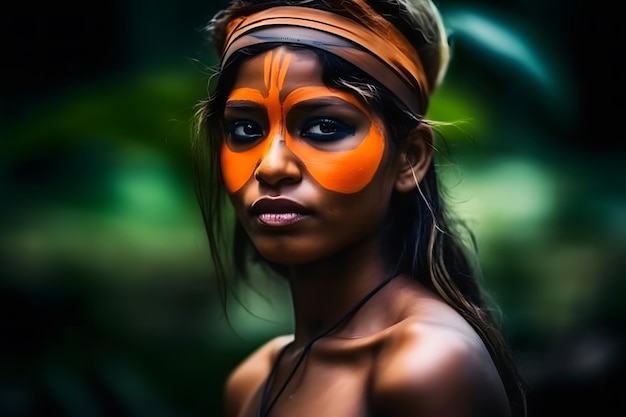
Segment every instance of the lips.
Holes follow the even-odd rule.
[[[292,200],[284,198],[261,198],[253,203],[250,210],[252,215],[256,216],[259,222],[264,225],[277,227],[284,226],[288,226],[296,223],[302,220],[306,215],[310,214],[310,210]]]

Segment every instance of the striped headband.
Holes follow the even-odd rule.
[[[275,42],[301,44],[324,50],[340,57],[353,64],[379,81],[393,93],[416,115],[422,115],[427,105],[429,92],[425,74],[418,54],[403,35],[388,22],[381,28],[371,28],[333,13],[312,8],[293,6],[281,6],[271,8],[243,17],[238,18],[230,22],[221,60],[223,68],[233,53],[242,48],[258,44]]]

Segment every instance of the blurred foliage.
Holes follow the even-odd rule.
[[[263,297],[252,289],[241,294],[242,305],[229,303],[230,322],[226,321],[211,272],[210,258],[192,186],[189,159],[190,122],[197,102],[204,96],[212,58],[197,33],[181,35],[177,30],[198,29],[219,5],[205,11],[200,2],[188,2],[191,10],[203,10],[202,17],[173,7],[174,3],[158,2],[162,11],[140,0],[114,10],[137,27],[120,38],[133,47],[125,56],[133,56],[114,73],[76,82],[63,80],[64,87],[6,114],[2,121],[1,185],[5,191],[0,242],[2,346],[0,357],[0,413],[4,416],[220,416],[223,377],[242,357],[271,335],[290,330],[291,319],[286,289],[279,283],[262,283]],[[450,202],[476,232],[486,288],[501,307],[504,328],[531,387],[531,416],[545,416],[558,405],[561,412],[591,410],[598,401],[614,401],[610,387],[624,375],[624,269],[626,265],[626,202],[622,152],[593,152],[582,147],[580,83],[557,39],[550,39],[528,18],[484,2],[463,2],[442,8],[454,35],[454,57],[447,81],[434,97],[428,119],[455,123],[441,127],[439,165]],[[171,24],[163,28],[165,51],[149,45],[152,33],[171,17]],[[33,91],[11,97],[35,97]]]

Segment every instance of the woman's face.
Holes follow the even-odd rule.
[[[387,162],[388,153],[382,121],[354,96],[343,91],[330,89],[322,83],[322,67],[316,55],[311,50],[280,47],[247,60],[240,68],[233,88],[226,102],[224,114],[224,133],[220,159],[223,178],[239,220],[259,252],[271,262],[288,265],[316,262],[379,234],[394,184],[395,177],[392,165]]]

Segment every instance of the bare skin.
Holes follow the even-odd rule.
[[[251,354],[230,374],[226,386],[227,417],[257,417],[262,387],[280,351],[289,344],[278,365],[276,378],[269,388],[269,402],[273,400],[309,341],[331,326],[390,274],[378,244],[392,192],[405,192],[415,186],[412,174],[421,179],[431,157],[427,140],[417,140],[405,148],[410,158],[392,156],[387,146],[379,147],[379,119],[355,100],[322,88],[321,68],[314,53],[282,47],[244,62],[226,107],[225,122],[232,127],[226,140],[232,147],[223,151],[222,166],[231,199],[240,221],[261,254],[269,260],[288,267],[295,321],[295,334],[275,338]],[[509,416],[508,403],[500,378],[482,341],[468,323],[444,302],[407,275],[397,276],[381,289],[349,321],[316,342],[272,408],[269,416],[362,417],[421,417]],[[338,120],[346,134],[335,140],[314,142],[335,128],[316,120]],[[320,148],[334,158],[341,151],[342,164],[325,166],[318,158]],[[366,172],[346,181],[353,167],[367,166]],[[378,153],[367,149],[384,149],[382,159]],[[412,164],[412,173],[406,168],[407,160]],[[363,143],[374,144],[371,148],[362,147]]]
[[[428,416],[509,416],[507,399],[496,370],[482,342],[462,318],[445,304],[406,277],[398,277],[370,301],[340,334],[320,339],[313,347],[308,357],[272,410],[272,416]],[[255,352],[233,371],[227,383],[227,416],[255,416],[259,403],[260,389],[279,351],[284,345],[293,340],[293,336],[283,336],[269,342]],[[299,351],[296,344],[283,357],[270,398],[272,398],[294,365]]]

